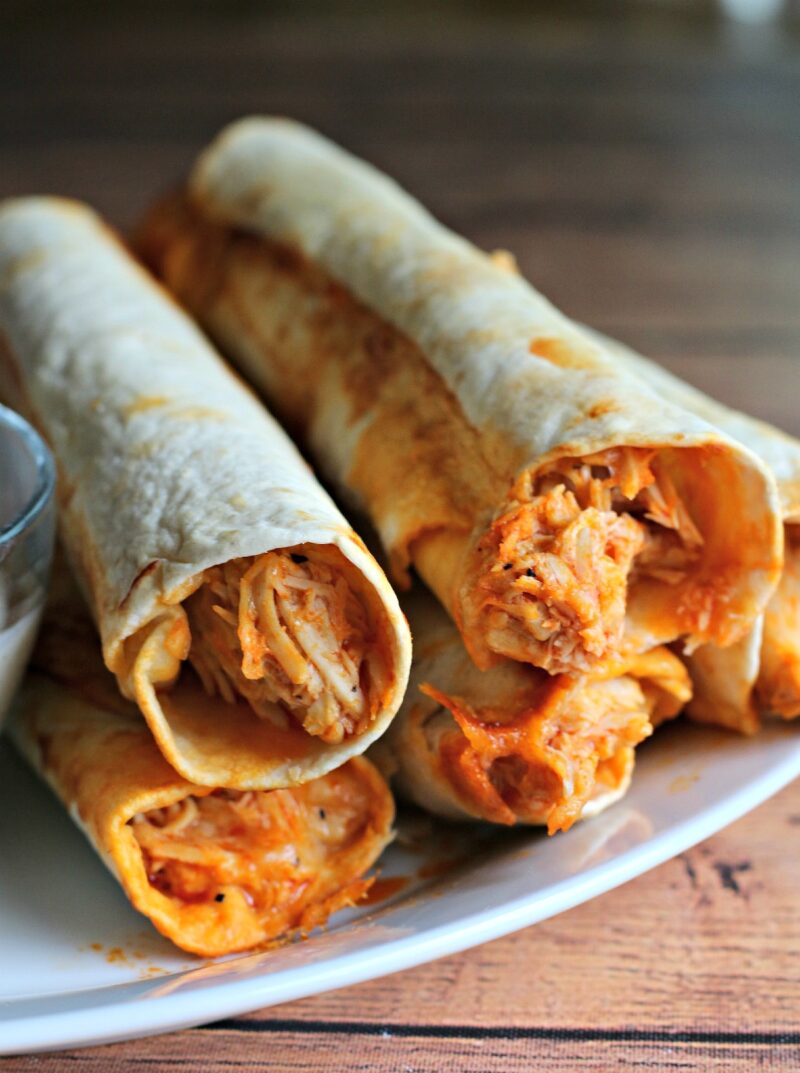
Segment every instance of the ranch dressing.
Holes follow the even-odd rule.
[[[42,599],[38,591],[22,600],[20,604],[11,608],[8,580],[0,574],[0,725],[3,721],[31,654],[42,612]]]

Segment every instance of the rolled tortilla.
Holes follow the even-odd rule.
[[[98,642],[85,618],[70,612],[48,616],[35,657],[36,670],[30,673],[16,703],[10,726],[12,739],[40,776],[49,784],[123,888],[131,904],[181,949],[205,956],[216,956],[257,947],[294,929],[304,931],[323,923],[336,909],[356,902],[371,885],[364,876],[390,839],[394,812],[391,794],[376,768],[364,758],[354,758],[335,771],[295,787],[267,791],[223,789],[196,785],[180,777],[165,761],[134,705],[124,700],[100,660]]]
[[[485,671],[477,670],[467,654],[458,632],[436,601],[417,591],[404,602],[416,641],[409,688],[395,722],[370,753],[401,795],[433,813],[452,820],[479,819],[502,824],[546,825],[550,833],[568,829],[577,819],[595,814],[624,795],[633,772],[635,746],[651,734],[654,726],[677,714],[692,694],[688,673],[680,659],[664,647],[631,657],[606,676],[550,676],[544,671],[506,660]]]
[[[752,734],[760,728],[760,710],[789,720],[800,716],[800,442],[769,424],[728,408],[623,345],[604,340],[624,367],[645,381],[663,397],[702,417],[744,444],[764,461],[776,478],[785,526],[785,557],[780,581],[762,616],[742,639],[726,650],[712,645],[701,647],[689,659],[696,692],[688,710],[694,718]]]
[[[320,485],[287,436],[213,351],[194,325],[129,256],[91,210],[72,202],[34,198],[8,202],[0,210],[0,381],[49,439],[58,465],[60,518],[63,540],[102,636],[104,659],[126,697],[136,700],[165,758],[186,779],[205,786],[259,790],[297,784],[332,770],[367,747],[387,727],[403,695],[410,659],[410,638],[396,599],[382,571]]]
[[[690,648],[705,642],[731,644],[746,632],[773,590],[779,570],[781,536],[774,485],[753,455],[698,418],[659,399],[616,365],[606,350],[514,274],[442,227],[391,181],[298,123],[248,118],[225,130],[195,166],[187,193],[157,206],[141,230],[140,245],[147,259],[302,439],[331,481],[372,517],[399,580],[411,563],[451,613],[476,664],[484,669],[507,657],[554,672],[586,672],[683,636]]]

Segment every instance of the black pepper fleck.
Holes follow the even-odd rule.
[[[214,900],[219,903],[224,901],[225,899],[225,894],[223,893],[217,893]]]
[[[304,555],[297,553],[290,553],[290,557],[295,564],[300,564],[304,563],[308,561],[308,557]]]
[[[509,562],[509,563],[504,564],[503,569],[507,571],[513,567],[513,563]]]

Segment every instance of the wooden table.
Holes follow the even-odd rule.
[[[708,389],[800,434],[800,71],[797,39],[668,16],[586,17],[570,5],[569,13],[466,19],[439,5],[412,18],[294,17],[224,16],[166,22],[158,4],[92,19],[32,14],[29,5],[12,3],[0,39],[0,193],[59,192],[89,198],[123,227],[132,223],[153,194],[178,179],[197,149],[223,122],[247,111],[285,112],[313,123],[393,172],[446,220],[486,247],[509,247],[539,287],[574,316],[626,339]],[[800,788],[795,786],[709,842],[618,890],[524,933],[404,974],[193,1031],[101,1049],[4,1062],[3,1071],[217,1069],[427,1071],[674,1069],[800,1069],[800,857]]]

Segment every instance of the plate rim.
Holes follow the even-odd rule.
[[[800,776],[800,749],[796,749],[718,802],[660,831],[645,842],[545,889],[518,897],[497,907],[482,908],[453,921],[377,944],[373,949],[340,953],[314,966],[297,966],[260,976],[222,981],[188,992],[155,993],[165,980],[153,981],[153,992],[141,993],[141,983],[130,982],[62,994],[85,995],[86,1002],[68,1011],[35,1013],[1,1020],[0,1055],[27,1054],[100,1045],[185,1029],[379,978],[464,951],[555,916],[619,886],[698,844],[751,811]],[[31,998],[0,1001],[0,1010],[13,1011],[15,1002],[31,1002]],[[98,1031],[98,1012],[108,1014],[102,1030]],[[60,995],[52,992],[40,999],[43,1005]]]

